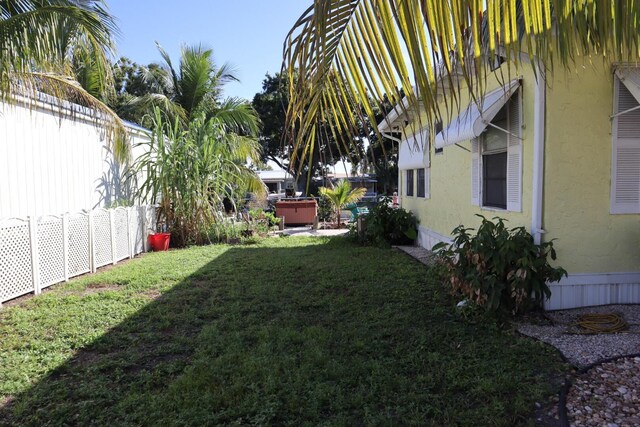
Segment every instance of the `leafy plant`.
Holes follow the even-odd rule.
[[[226,243],[239,242],[242,236],[241,235],[243,227],[241,222],[239,223],[226,219],[213,223],[209,231],[209,237],[210,241],[218,243]]]
[[[356,188],[352,188],[350,182],[346,180],[340,180],[333,188],[321,187],[320,186],[319,193],[327,199],[334,209],[336,214],[338,227],[341,225],[341,209],[348,204],[355,203],[361,199],[366,193],[366,189],[361,187]]]
[[[328,222],[332,221],[335,213],[331,203],[327,197],[322,194],[318,199],[318,220],[324,222]]]
[[[249,212],[249,216],[251,220],[259,220],[266,221],[267,225],[270,227],[278,225],[280,222],[280,218],[276,217],[273,212],[266,211],[260,208],[256,209],[251,209]]]
[[[547,282],[556,282],[568,274],[562,267],[551,267],[548,257],[555,261],[556,255],[552,241],[535,244],[531,235],[524,227],[506,228],[504,218],[494,217],[495,223],[478,214],[482,218],[482,222],[475,235],[469,233],[475,229],[459,226],[453,230],[453,244],[439,243],[433,248],[448,270],[452,292],[474,302],[492,312],[515,315],[540,306],[544,298],[549,298],[551,294]]]
[[[159,219],[166,223],[172,235],[172,241],[178,246],[207,243],[212,224],[223,219],[222,210],[224,197],[232,199],[247,192],[265,193],[264,185],[257,176],[246,164],[247,158],[259,159],[259,145],[254,138],[239,135],[229,130],[221,118],[207,118],[202,114],[191,121],[184,131],[178,119],[173,122],[168,121],[157,106],[154,111],[152,133],[142,156],[138,158],[132,169],[132,176],[144,177],[138,196],[144,201],[159,204]]]
[[[417,227],[418,221],[413,213],[402,208],[394,208],[390,206],[389,198],[385,198],[368,211],[370,212],[364,216],[363,231],[357,236],[361,243],[370,245],[383,246],[408,244],[412,244],[417,237]]]

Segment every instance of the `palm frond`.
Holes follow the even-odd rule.
[[[552,70],[556,59],[567,68],[579,57],[599,54],[609,61],[640,59],[640,0],[610,2],[561,0],[314,0],[313,5],[303,13],[288,34],[283,51],[283,69],[290,77],[290,97],[287,115],[287,139],[296,152],[306,152],[317,143],[319,124],[331,121],[332,125],[348,132],[337,132],[347,145],[354,140],[349,131],[360,116],[375,124],[374,109],[386,97],[401,109],[422,110],[430,126],[445,114],[441,109],[443,94],[448,108],[459,108],[455,101],[463,87],[468,87],[474,97],[482,97],[489,62],[497,55],[505,57],[508,65],[519,68],[522,51],[533,59],[530,65]],[[406,105],[398,101],[405,95]]]
[[[222,101],[222,102],[209,117],[230,132],[238,133],[250,136],[255,136],[259,133],[260,121],[257,114],[251,105],[245,100],[239,98],[231,97]]]
[[[33,106],[46,98],[47,102],[57,107],[62,115],[86,106],[95,111],[90,114],[95,122],[107,129],[107,135],[112,150],[118,159],[124,161],[128,156],[127,134],[121,119],[97,97],[105,99],[110,95],[107,88],[112,87],[111,67],[107,57],[112,51],[112,36],[117,33],[117,27],[105,8],[103,0],[29,0],[13,1],[0,1],[0,100],[9,103],[19,100]],[[78,83],[78,77],[86,85],[85,89]],[[70,106],[66,101],[79,104],[79,107]]]

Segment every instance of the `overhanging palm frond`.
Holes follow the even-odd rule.
[[[107,137],[118,160],[126,160],[128,153],[127,134],[122,122],[113,111],[89,92],[102,91],[109,86],[110,66],[107,56],[112,49],[111,38],[117,31],[114,21],[106,10],[102,0],[26,0],[18,1],[2,0],[0,4],[0,100],[13,103],[17,97],[31,106],[42,101],[42,94],[51,95],[46,99],[62,112],[69,106],[64,102],[69,101],[94,109],[97,113],[92,115],[94,121],[107,129]],[[86,83],[89,91],[82,88],[75,79],[76,70]],[[92,56],[88,62],[87,54]]]
[[[438,102],[441,95],[456,96],[463,87],[458,83],[463,80],[477,98],[483,95],[487,60],[498,54],[519,66],[520,52],[525,52],[547,69],[551,69],[555,57],[567,68],[577,56],[600,54],[609,60],[636,60],[640,55],[640,0],[610,2],[565,0],[314,0],[313,5],[303,13],[290,32],[285,42],[283,67],[292,77],[296,71],[300,78],[290,80],[290,97],[287,115],[288,142],[296,148],[293,152],[308,152],[299,147],[312,147],[317,143],[319,122],[333,121],[332,125],[347,132],[335,132],[346,137],[345,143],[351,143],[354,138],[350,131],[359,114],[375,124],[374,105],[386,96],[396,104],[405,93],[408,108],[423,110],[430,125],[442,115]]]

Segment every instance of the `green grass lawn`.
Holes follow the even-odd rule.
[[[53,425],[347,425],[383,425],[396,424],[477,426],[531,424],[535,402],[542,402],[554,391],[550,385],[565,369],[556,353],[537,343],[482,323],[471,324],[458,315],[437,274],[398,251],[354,246],[343,239],[299,238],[268,239],[255,246],[209,246],[152,254],[57,287],[23,303],[0,310],[0,424]]]

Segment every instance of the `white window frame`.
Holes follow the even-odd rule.
[[[407,132],[406,136],[402,139],[401,144],[415,144],[415,138],[421,138],[420,144],[422,144],[422,158],[418,163],[414,163],[399,169],[399,178],[402,182],[399,183],[402,190],[399,194],[408,197],[424,199],[430,198],[430,159],[431,155],[430,150],[431,148],[428,142],[428,128],[424,128],[419,131],[414,133]],[[417,169],[425,169],[425,197],[417,197]],[[412,170],[413,176],[413,194],[411,195],[407,194],[407,172]]]
[[[426,167],[422,168],[416,169],[416,197],[419,198],[424,199],[428,198],[429,193],[428,192],[428,188],[429,184],[428,175],[429,167]],[[420,187],[420,183],[419,176],[420,171],[424,171],[424,180],[422,188],[422,190],[424,194],[422,195],[419,194]]]
[[[415,181],[416,177],[415,176],[414,169],[406,169],[404,178],[405,184],[405,196],[408,197],[416,197],[415,194],[416,190]],[[411,194],[408,193],[409,189],[409,172],[411,172]]]
[[[522,212],[522,206],[522,133],[523,111],[522,104],[522,87],[515,91],[506,105],[508,109],[507,115],[508,129],[496,129],[508,133],[506,150],[498,150],[484,151],[484,135],[471,140],[471,155],[472,165],[471,169],[472,181],[471,185],[472,197],[472,205],[478,206],[484,210],[489,210],[509,212]],[[484,169],[483,164],[483,155],[500,153],[507,151],[507,209],[484,205],[483,184]],[[518,114],[514,120],[513,113]],[[514,100],[517,104],[513,105]]]

